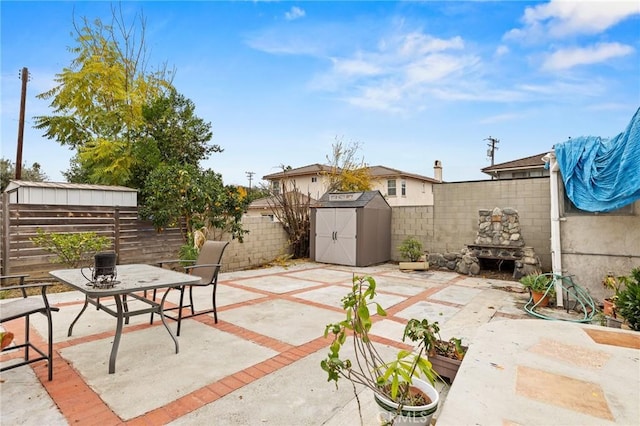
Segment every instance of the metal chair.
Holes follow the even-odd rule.
[[[218,274],[222,264],[221,262],[224,251],[230,242],[222,241],[214,241],[208,240],[202,246],[195,264],[190,266],[184,266],[184,271],[190,274],[199,276],[201,278],[199,283],[175,287],[181,291],[178,306],[171,308],[165,309],[165,313],[165,317],[177,321],[177,336],[180,336],[181,324],[182,319],[184,319],[205,314],[213,313],[215,323],[218,322],[216,306],[216,295]],[[196,311],[194,307],[193,294],[193,287],[204,287],[213,285],[212,294],[212,308],[200,311]],[[157,263],[160,267],[174,263],[184,263],[184,260],[171,260],[169,261],[162,261]],[[189,303],[184,306],[184,294],[187,287],[189,288]],[[167,315],[166,312],[177,310],[177,316]],[[191,314],[184,315],[182,310],[188,308]],[[152,299],[156,299],[155,291]],[[153,312],[151,318],[151,324],[153,321]]]
[[[14,345],[10,345],[2,349],[3,352],[24,348],[24,358],[22,362],[12,364],[1,368],[0,372],[36,362],[44,360],[48,361],[48,380],[51,381],[53,377],[53,340],[52,319],[51,312],[59,311],[59,308],[50,306],[46,293],[47,288],[51,285],[47,283],[29,284],[25,284],[25,279],[29,275],[10,275],[6,276],[0,276],[0,283],[12,280],[18,280],[20,284],[12,286],[1,287],[0,290],[4,291],[20,289],[23,297],[8,301],[0,305],[0,323],[24,317],[25,327],[24,343]],[[30,315],[38,313],[42,314],[47,317],[48,325],[48,346],[46,352],[42,349],[35,346],[30,339]],[[28,297],[26,290],[30,288],[41,288],[41,298],[34,296]],[[30,356],[30,349],[32,349],[40,355],[34,358]]]

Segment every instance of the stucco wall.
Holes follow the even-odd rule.
[[[562,250],[561,261],[563,274],[573,275],[573,280],[582,287],[587,288],[595,299],[600,300],[606,296],[610,296],[601,285],[602,278],[610,271],[615,275],[629,275],[631,268],[640,267],[640,201],[636,201],[633,209],[634,215],[595,214],[565,214],[561,221],[561,242]]]
[[[526,245],[534,248],[541,261],[543,270],[547,271],[551,270],[550,238],[550,218],[549,177],[524,179],[444,183],[434,185],[433,240],[424,245],[431,253],[442,253],[450,251],[458,251],[475,240],[478,229],[478,211],[482,209],[491,209],[495,207],[516,209],[519,214],[523,238]]]

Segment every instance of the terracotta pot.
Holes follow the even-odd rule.
[[[605,298],[603,301],[603,314],[606,316],[611,316],[615,317],[615,306],[613,302],[609,299]]]
[[[531,291],[532,296],[534,304],[537,307],[547,307],[549,303],[549,296],[542,292]]]

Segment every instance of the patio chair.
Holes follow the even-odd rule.
[[[181,324],[181,320],[205,314],[213,313],[215,323],[218,322],[216,306],[216,295],[218,274],[222,264],[221,262],[224,251],[230,242],[223,241],[214,241],[208,240],[202,245],[197,259],[193,265],[183,267],[184,271],[190,274],[199,276],[201,279],[199,283],[176,287],[180,292],[179,305],[173,308],[164,309],[165,317],[177,321],[177,336],[180,336]],[[193,292],[193,287],[204,287],[212,285],[212,308],[199,311],[196,311],[194,307]],[[172,260],[158,262],[158,266],[162,267],[174,263],[184,263],[184,260]],[[186,306],[184,303],[184,295],[187,287],[189,288],[189,302]],[[177,316],[167,314],[168,311],[173,311],[177,310]],[[188,308],[190,313],[184,315],[183,310]],[[153,321],[153,312],[151,315],[151,324]],[[153,300],[157,297],[154,291]]]
[[[51,381],[53,377],[53,340],[52,319],[51,312],[59,311],[59,308],[50,306],[46,293],[47,288],[51,285],[47,283],[29,284],[25,284],[25,279],[29,275],[8,275],[6,276],[0,276],[0,284],[6,281],[18,280],[18,285],[3,287],[0,288],[3,291],[14,290],[21,290],[22,297],[11,300],[0,305],[0,323],[17,319],[24,318],[25,327],[24,338],[24,343],[11,345],[3,348],[1,352],[5,352],[24,348],[24,357],[22,361],[0,368],[0,372],[36,362],[44,360],[48,361],[48,380]],[[48,332],[47,345],[46,351],[36,346],[30,339],[30,315],[39,313],[45,315],[47,319]],[[27,296],[27,288],[41,288],[41,298],[36,296]],[[29,355],[32,348],[39,356],[35,357]]]

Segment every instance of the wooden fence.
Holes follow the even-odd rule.
[[[138,219],[137,207],[117,207],[17,204],[9,204],[6,196],[3,196],[2,209],[1,267],[0,274],[4,275],[25,273],[30,275],[30,279],[48,279],[48,271],[66,266],[50,262],[55,256],[34,245],[30,240],[41,229],[46,232],[64,233],[93,231],[99,235],[108,237],[111,242],[111,249],[117,253],[119,264],[144,263],[152,263],[160,259],[175,259],[183,241],[178,228],[171,228],[158,233],[150,222]]]

